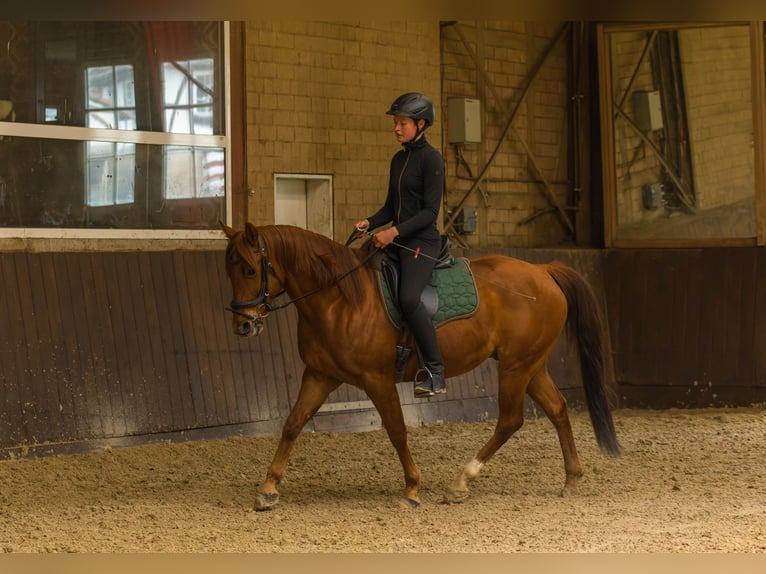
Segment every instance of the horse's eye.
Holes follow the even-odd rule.
[[[256,271],[252,268],[250,267],[246,267],[244,271],[244,275],[249,278],[251,278],[255,276],[256,275]]]

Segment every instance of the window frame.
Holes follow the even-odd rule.
[[[0,136],[63,140],[84,142],[91,141],[205,148],[224,148],[225,174],[225,222],[230,224],[233,218],[232,147],[232,38],[230,21],[222,21],[223,29],[223,97],[224,113],[222,134],[204,135],[141,131],[126,131],[111,129],[12,122],[0,122]],[[0,241],[11,239],[47,239],[80,240],[103,239],[145,239],[149,240],[168,239],[177,240],[218,239],[223,235],[219,229],[133,229],[81,228],[0,227]]]
[[[678,23],[649,22],[638,24],[616,23],[604,23],[596,25],[597,34],[601,149],[604,217],[604,242],[606,248],[663,247],[766,246],[766,161],[764,157],[766,138],[766,71],[764,67],[764,23],[759,21],[746,22],[700,22]],[[614,136],[614,104],[612,94],[612,69],[609,34],[614,32],[633,31],[658,31],[727,26],[749,25],[751,54],[751,88],[754,158],[755,207],[756,235],[752,237],[740,238],[731,237],[667,239],[621,239],[617,237],[617,213],[616,156]]]

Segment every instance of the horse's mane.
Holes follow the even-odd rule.
[[[356,250],[351,249],[321,235],[297,227],[280,225],[260,227],[256,228],[270,259],[279,262],[287,278],[291,273],[308,274],[314,277],[318,287],[332,284],[334,280],[358,266],[361,260]],[[366,269],[361,268],[352,272],[336,283],[344,300],[353,305],[357,305],[362,299],[364,293],[361,278]],[[232,245],[252,266],[253,260],[252,249],[246,245],[245,232],[240,232],[235,238]]]

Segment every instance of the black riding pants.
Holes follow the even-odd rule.
[[[401,244],[414,251],[420,249],[417,258],[413,252],[406,249],[399,249],[400,263],[400,275],[399,300],[402,314],[415,340],[426,368],[433,373],[443,373],[443,360],[438,344],[434,327],[426,310],[420,300],[422,292],[430,280],[441,245],[441,239],[438,235],[435,239],[413,238]]]

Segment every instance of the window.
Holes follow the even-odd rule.
[[[10,108],[0,121],[0,236],[18,236],[21,227],[25,236],[52,236],[45,228],[70,229],[68,237],[91,236],[86,230],[143,230],[129,237],[177,236],[179,231],[196,238],[200,231],[218,231],[218,220],[231,220],[230,178],[231,146],[228,127],[229,24],[220,22],[42,22],[0,21],[0,41],[5,48],[0,60],[0,110]]]
[[[764,111],[763,33],[757,24],[698,24],[661,25],[605,25],[600,27],[603,164],[607,245],[657,244],[668,245],[725,244],[742,245],[764,244],[763,223],[760,219],[764,197],[763,119]]]
[[[103,66],[85,68],[85,106],[86,126],[92,128],[136,130],[135,88],[132,64],[131,65]],[[131,203],[134,201],[135,169],[135,144],[110,142],[88,141],[86,145],[86,201],[88,206],[106,206]]]
[[[214,62],[211,58],[197,60],[166,62],[162,63],[163,79],[163,106],[165,131],[173,133],[198,134],[213,134]],[[166,199],[176,199],[202,197],[222,197],[224,193],[224,150],[192,147],[168,146],[165,150],[164,166],[165,172],[164,190]]]

